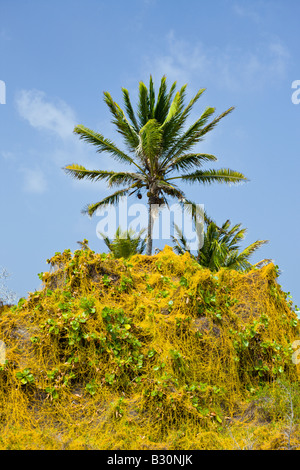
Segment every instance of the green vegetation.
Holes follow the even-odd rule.
[[[251,255],[267,242],[267,240],[259,240],[253,243],[241,251],[239,251],[240,242],[244,239],[246,233],[246,229],[241,229],[241,224],[237,224],[230,228],[230,221],[228,220],[219,228],[216,223],[212,221],[208,221],[204,233],[202,246],[198,249],[197,253],[194,257],[201,266],[209,268],[213,272],[217,272],[221,267],[241,271],[249,270],[254,266],[248,261]],[[191,252],[186,239],[181,231],[175,223],[175,228],[177,233],[177,237],[172,237],[175,244],[174,248],[177,253],[182,254],[186,252]],[[265,262],[270,262],[270,260],[265,260]]]
[[[0,317],[0,339],[6,344],[6,360],[0,369],[1,449],[170,449],[300,448],[299,433],[300,406],[299,397],[299,366],[293,362],[293,342],[300,334],[299,322],[288,297],[277,283],[277,269],[272,263],[245,273],[222,268],[217,273],[202,267],[187,253],[178,256],[169,246],[155,256],[135,255],[127,259],[94,253],[85,242],[80,250],[57,253],[49,260],[51,271],[40,274],[44,288],[20,300],[18,305],[3,310]]]
[[[146,240],[141,237],[145,231],[145,229],[140,231],[137,235],[132,229],[124,231],[123,232],[119,226],[116,232],[115,237],[112,241],[111,239],[103,234],[101,234],[105,243],[109,250],[113,253],[115,258],[128,258],[135,254],[142,254],[145,250],[146,244]]]

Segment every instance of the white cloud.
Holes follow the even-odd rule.
[[[26,192],[40,194],[45,192],[47,188],[47,182],[44,174],[40,169],[36,169],[24,168],[21,170],[24,176],[24,184],[23,188]]]
[[[9,151],[3,151],[2,150],[1,155],[5,160],[14,160],[15,158],[15,156],[13,152]]]
[[[227,45],[220,47],[208,45],[200,42],[192,43],[176,37],[172,30],[167,36],[167,49],[165,54],[161,53],[153,57],[144,58],[148,69],[154,70],[154,76],[161,77],[164,73],[171,82],[175,81],[182,83],[200,82],[200,86],[206,87],[208,83],[213,83],[220,88],[236,92],[247,90],[257,90],[281,80],[285,77],[289,60],[289,52],[278,38],[265,40],[252,45],[248,49],[237,46]]]
[[[88,145],[80,140],[79,137],[74,135],[73,130],[77,123],[75,113],[72,108],[63,101],[55,102],[50,101],[44,92],[35,90],[23,90],[17,94],[15,102],[19,113],[33,128],[45,132],[50,132],[58,137],[51,145],[41,151],[35,150],[30,152],[30,157],[32,161],[39,157],[38,167],[34,169],[21,167],[20,170],[23,174],[23,190],[30,193],[41,194],[47,190],[47,182],[45,177],[46,171],[45,169],[51,161],[60,172],[67,164],[78,163],[89,169],[111,169],[113,160],[106,155],[98,155],[94,146]],[[98,192],[107,188],[105,181],[93,184],[89,181],[83,181],[73,180],[66,174],[66,184],[70,184],[77,189],[93,189]],[[2,156],[7,159],[11,156],[8,152],[2,152]],[[40,158],[42,153],[44,157],[42,161]]]
[[[22,90],[17,94],[16,101],[17,110],[22,117],[29,122],[32,127],[42,130],[51,131],[63,139],[70,137],[76,124],[75,112],[64,102],[60,100],[56,104],[48,100],[44,92],[36,90]]]
[[[253,8],[253,5],[246,4],[248,5],[243,4],[239,3],[240,4],[234,4],[233,6],[233,10],[237,15],[241,17],[248,18],[256,23],[260,22],[261,18],[257,11]]]
[[[33,163],[30,168],[28,163],[26,168],[21,165],[19,169],[23,177],[23,191],[34,194],[41,194],[48,190],[48,186],[47,181],[49,177],[49,169],[52,176],[53,176],[51,169],[54,164],[55,169],[54,173],[58,175],[62,174],[62,168],[69,164],[78,163],[89,169],[111,169],[114,160],[107,155],[98,155],[94,146],[88,145],[80,140],[79,137],[74,135],[73,130],[77,123],[75,113],[71,107],[61,100],[54,102],[50,100],[44,92],[35,90],[23,90],[17,94],[15,101],[17,109],[21,117],[25,119],[34,129],[44,132],[49,132],[58,137],[58,139],[51,139],[50,146],[40,149],[31,149],[28,153],[28,158]],[[103,181],[92,184],[85,180],[81,181],[75,180],[65,174],[65,185],[71,185],[75,190],[92,191],[99,193],[107,189],[107,184]],[[0,155],[7,160],[11,157],[10,152],[2,152]],[[99,124],[106,125],[106,131],[109,130],[105,121]]]

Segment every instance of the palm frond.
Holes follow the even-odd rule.
[[[273,263],[274,265],[274,260],[272,259],[264,259],[252,265],[253,268],[260,268],[268,264]]]
[[[257,240],[244,249],[240,254],[240,256],[248,260],[251,255],[259,249],[263,245],[268,243],[268,240]]]
[[[181,115],[184,104],[186,86],[185,84],[175,96],[173,101],[171,105],[165,120],[162,125],[163,135],[163,149],[164,155],[168,153],[171,147],[173,147],[182,133],[183,124],[181,121]],[[164,161],[161,166],[166,162]]]
[[[139,124],[141,128],[146,125],[147,122],[149,118],[149,103],[148,90],[145,84],[141,81],[140,80],[139,87],[138,112]]]
[[[241,240],[244,239],[246,234],[247,230],[246,228],[242,229],[240,229],[241,224],[237,224],[228,231],[226,231],[222,238],[225,243],[227,243],[230,248],[234,250],[238,248],[238,245]]]
[[[74,178],[79,180],[86,179],[95,181],[99,181],[105,179],[109,180],[113,175],[115,172],[111,171],[91,170],[86,169],[84,166],[76,164],[71,164],[73,165],[67,165],[67,166],[63,168],[65,172]]]
[[[139,142],[138,135],[133,126],[131,126],[126,117],[123,111],[118,104],[114,102],[113,98],[111,96],[109,92],[104,92],[104,100],[110,110],[111,113],[115,119],[111,122],[116,126],[118,131],[123,137],[128,147],[132,152],[136,148]]]
[[[190,101],[188,105],[186,107],[182,112],[180,118],[180,125],[182,126],[186,121],[189,115],[191,110],[194,105],[205,91],[205,88],[201,88],[197,93]]]
[[[178,200],[181,201],[183,200],[185,196],[183,192],[178,188],[174,185],[172,185],[166,181],[162,179],[158,180],[157,180],[156,184],[158,189],[159,189],[164,193],[170,197]]]
[[[149,117],[150,119],[154,119],[155,107],[155,93],[153,80],[151,75],[150,74],[149,87]]]
[[[222,267],[229,269],[233,269],[237,271],[244,272],[249,271],[252,267],[251,263],[236,250],[231,252],[230,252]]]
[[[163,124],[168,114],[170,103],[172,99],[176,86],[176,82],[174,82],[169,91],[169,93],[167,93],[167,89],[166,76],[162,76],[161,82],[157,98],[157,100],[154,112],[154,116],[157,121],[161,124]]]
[[[181,98],[179,90],[175,95],[171,105],[169,109],[169,111],[164,121],[163,126],[168,122],[177,114],[180,107]]]
[[[215,109],[210,107],[208,107],[202,114],[198,120],[193,124],[177,139],[172,147],[168,151],[164,161],[168,162],[171,158],[174,159],[189,151],[195,144],[202,140],[202,136],[201,131],[203,127],[206,123],[210,116],[214,113]]]
[[[174,226],[177,236],[178,237],[173,236],[171,237],[173,242],[174,244],[175,242],[174,250],[178,253],[176,254],[182,255],[186,252],[190,253],[191,254],[186,237],[184,236],[182,231],[175,222]]]
[[[79,135],[80,139],[85,141],[95,146],[97,149],[96,151],[99,153],[103,152],[107,152],[119,161],[123,163],[125,162],[131,164],[135,164],[134,160],[130,156],[126,154],[116,147],[114,143],[108,139],[104,138],[104,136],[99,133],[97,133],[86,127],[82,125],[75,126],[74,133]]]
[[[209,132],[218,124],[220,120],[229,114],[235,109],[234,107],[230,107],[230,108],[211,121],[208,125],[203,128],[200,133],[200,137],[203,138],[203,136]]]
[[[135,131],[138,132],[139,132],[139,127],[131,102],[129,93],[127,89],[126,88],[122,88],[123,95],[123,99],[125,106],[126,111],[129,118],[130,119]]]
[[[194,166],[201,166],[203,162],[208,161],[217,161],[217,157],[213,156],[215,155],[197,153],[195,154],[191,153],[189,154],[185,154],[178,157],[170,162],[165,169],[170,171],[173,170],[182,170],[184,171],[189,169]]]
[[[162,140],[162,134],[161,127],[155,118],[147,121],[147,123],[140,131],[139,135],[140,137],[140,145],[136,152],[140,155],[143,155],[144,159],[149,163],[152,170],[155,166],[155,158],[160,152]]]
[[[248,180],[242,173],[228,169],[224,169],[214,170],[213,169],[204,171],[198,170],[192,173],[175,177],[168,178],[167,181],[178,179],[182,179],[182,180],[190,183],[199,182],[203,183],[210,184],[214,182],[223,183],[229,184],[232,183],[236,184]]]
[[[106,197],[100,201],[94,204],[91,204],[85,207],[82,212],[91,216],[94,214],[96,210],[100,208],[104,208],[110,205],[113,205],[118,203],[121,197],[125,196],[129,191],[131,189],[131,185],[130,187],[116,191],[116,192]]]
[[[109,187],[118,186],[124,184],[130,184],[138,182],[145,182],[145,177],[141,174],[137,173],[125,172],[111,172],[113,173],[108,180],[108,185]]]
[[[182,202],[185,206],[186,209],[191,216],[195,223],[196,222],[200,215],[200,221],[204,220],[204,224],[208,225],[212,223],[216,223],[213,220],[200,205],[192,201],[185,198]]]

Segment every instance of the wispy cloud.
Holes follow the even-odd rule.
[[[72,163],[78,163],[89,169],[99,168],[106,169],[110,168],[112,162],[106,157],[102,155],[99,160],[99,155],[95,152],[95,147],[82,142],[73,132],[74,128],[78,123],[76,118],[76,114],[72,107],[62,100],[53,101],[47,96],[45,92],[37,90],[23,90],[16,94],[15,102],[17,110],[19,114],[28,124],[39,132],[50,133],[58,138],[51,140],[51,144],[45,148],[39,150],[35,149],[30,151],[30,159],[33,167],[19,167],[23,177],[23,191],[30,193],[41,194],[47,190],[47,180],[46,175],[49,169],[49,163],[55,167],[55,171],[61,172],[63,167]],[[75,189],[88,189],[103,190],[107,187],[103,181],[93,185],[88,181],[82,181],[72,180],[66,176],[66,182],[69,182]],[[8,152],[1,152],[4,158],[9,159],[10,155]],[[39,160],[37,164],[37,157]]]
[[[9,151],[2,151],[1,154],[1,158],[2,156],[5,160],[10,161],[14,160],[15,158],[15,156],[13,152]]]
[[[235,14],[239,16],[244,18],[248,18],[256,23],[258,23],[261,21],[261,17],[255,7],[248,2],[248,4],[236,3],[232,7]]]
[[[37,168],[38,169],[26,168],[22,168],[21,171],[23,173],[24,179],[24,183],[23,188],[25,192],[31,193],[40,194],[45,192],[47,188],[47,181],[45,176],[42,170]]]
[[[289,59],[289,52],[279,38],[258,42],[246,49],[238,46],[229,45],[220,47],[208,45],[201,42],[194,43],[178,38],[172,30],[167,37],[167,47],[165,52],[152,57],[145,57],[146,65],[158,76],[166,74],[170,81],[176,80],[180,83],[189,83],[201,80],[201,86],[207,86],[206,83],[213,83],[221,89],[238,92],[262,89],[269,84],[282,80],[286,75]]]
[[[44,92],[37,90],[21,90],[16,97],[16,104],[19,114],[35,128],[52,132],[61,138],[65,139],[71,136],[76,122],[75,112],[64,102],[60,100],[55,103],[48,100]]]

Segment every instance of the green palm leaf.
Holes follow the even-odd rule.
[[[171,158],[174,159],[181,155],[187,152],[197,143],[201,140],[202,135],[200,131],[206,123],[210,116],[210,115],[214,113],[215,109],[213,108],[207,108],[197,121],[192,125],[188,129],[180,138],[176,140],[173,147],[169,149],[165,158],[165,161],[168,162]]]
[[[247,180],[245,176],[242,173],[234,171],[230,169],[220,169],[218,170],[208,170],[204,171],[198,170],[193,173],[176,177],[168,178],[168,181],[180,178],[185,181],[191,183],[200,182],[206,184],[210,184],[215,182],[222,183],[232,183],[236,184]]]
[[[121,197],[125,196],[132,188],[131,185],[130,187],[116,191],[116,192],[106,197],[100,201],[94,204],[87,205],[83,210],[82,212],[91,216],[100,208],[104,208],[110,205],[114,205],[118,203]]]
[[[139,136],[140,134],[140,143],[138,149],[137,148],[138,153],[142,154],[144,158],[148,161],[152,162],[152,168],[155,158],[155,156],[160,153],[161,146],[162,140],[162,133],[161,128],[159,124],[155,119],[150,119],[147,123],[140,131]]]
[[[126,111],[128,116],[132,123],[134,129],[137,133],[139,132],[139,128],[135,114],[133,110],[129,94],[128,90],[124,88],[122,88],[123,95],[123,99],[125,106]]]
[[[109,187],[122,185],[126,184],[130,184],[139,182],[141,183],[145,182],[145,177],[142,175],[138,173],[122,172],[110,172],[112,173],[108,180],[108,185]]]
[[[143,82],[139,82],[139,92],[138,109],[138,113],[139,123],[140,127],[143,127],[148,122],[149,116],[149,103],[148,90],[146,86]]]
[[[118,131],[123,137],[128,147],[132,152],[136,148],[139,142],[138,135],[133,126],[131,126],[126,118],[124,113],[117,103],[114,102],[111,96],[108,92],[104,92],[105,101],[115,119],[111,122],[117,127]]]
[[[268,243],[268,240],[257,240],[257,241],[253,243],[244,249],[240,254],[241,257],[243,257],[248,260],[251,255],[255,252],[263,245]]]
[[[67,165],[64,169],[66,173],[70,175],[74,178],[79,180],[83,179],[87,179],[95,181],[99,181],[105,179],[109,180],[114,174],[115,172],[111,171],[97,170],[88,170],[84,167],[80,165],[76,164],[71,164],[73,165]]]
[[[166,78],[164,75],[161,80],[161,82],[159,90],[156,104],[154,112],[154,116],[157,121],[161,124],[163,124],[168,114],[171,101],[176,87],[176,82],[174,82],[170,89],[169,93],[167,93],[167,89]]]
[[[217,159],[218,158],[213,155],[207,154],[196,154],[190,153],[192,154],[185,154],[178,157],[171,162],[165,169],[166,170],[182,170],[184,171],[194,166],[200,166],[206,161],[216,161]]]
[[[97,133],[86,127],[82,125],[75,126],[74,132],[80,136],[80,139],[85,141],[97,147],[97,152],[99,153],[104,152],[108,152],[112,156],[122,163],[126,163],[133,164],[135,163],[131,157],[127,155],[115,146],[113,142],[108,139],[106,139],[99,133]]]
[[[180,126],[182,127],[189,115],[191,110],[194,105],[205,91],[205,88],[201,88],[197,93],[191,100],[188,105],[183,111],[181,114],[180,119]],[[185,91],[185,88],[184,89]]]

